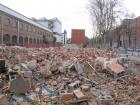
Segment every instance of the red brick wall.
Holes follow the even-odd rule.
[[[140,15],[137,19],[137,29],[136,40],[137,48],[140,48]]]
[[[83,29],[72,29],[71,36],[71,42],[74,44],[79,44],[77,45],[84,44],[85,38],[85,30]]]
[[[52,32],[49,32],[45,30],[31,24],[27,22],[23,21],[19,19],[19,20],[16,18],[12,16],[2,13],[0,13],[0,44],[2,44],[2,33],[3,35],[8,34],[10,37],[9,45],[10,44],[11,46],[12,42],[12,36],[16,35],[17,37],[18,35],[23,37],[23,45],[30,45],[28,46],[32,45],[30,46],[34,45],[32,46],[42,45],[42,43],[35,43],[29,44],[29,38],[32,38],[32,40],[35,39],[35,40],[39,39],[39,40],[43,41],[43,36],[45,31],[46,38],[47,36],[48,38],[48,33],[52,38],[53,34]],[[27,26],[31,26],[32,27],[32,31],[26,30],[24,29],[26,28],[20,28],[21,23],[22,24]],[[4,25],[4,19],[7,18],[10,20],[10,24],[8,25]],[[13,27],[12,24],[13,26],[13,21],[16,20],[19,22],[19,26],[17,23],[17,27]],[[24,43],[24,38],[27,37],[28,37],[28,43]],[[37,33],[40,31],[41,31],[41,33]],[[3,23],[3,27],[2,29],[2,25]],[[18,33],[18,29],[19,27],[19,31]],[[22,44],[17,44],[20,45]],[[35,30],[36,28],[36,32]]]

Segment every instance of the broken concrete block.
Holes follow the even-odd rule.
[[[29,71],[28,65],[24,63],[20,63],[21,69],[27,71]]]
[[[100,102],[101,100],[102,105],[109,105],[113,102],[113,98],[109,95],[101,95],[100,97],[99,95]]]
[[[23,77],[27,78],[31,78],[32,76],[32,71],[23,71]]]
[[[59,92],[61,100],[66,101],[73,99],[74,96],[73,93],[66,90],[62,90],[64,91],[60,91],[60,94]]]
[[[22,95],[13,95],[12,98],[17,102],[22,102],[24,99]]]
[[[37,66],[37,61],[35,60],[31,60],[33,61],[28,62],[28,64],[27,64],[29,69],[32,70],[34,70]]]
[[[79,87],[80,81],[78,80],[74,82],[68,85],[68,86],[70,89],[74,89],[78,87]]]
[[[80,63],[78,63],[78,62],[74,64],[75,68],[75,70],[76,70],[78,74],[82,74],[83,73],[83,69]]]
[[[10,84],[9,90],[12,92],[16,93],[17,94],[24,94],[28,91],[29,87],[28,88],[27,81],[26,83],[23,77],[17,77],[17,78],[11,81]]]
[[[58,82],[57,84],[57,81],[53,81],[52,80],[51,85],[56,86],[57,86]]]
[[[28,59],[27,55],[22,55],[24,54],[20,55],[20,59],[19,57],[20,61],[20,62],[24,62],[28,60],[27,57]]]
[[[35,99],[37,95],[36,93],[29,93],[31,94],[26,97],[31,101],[35,101]]]
[[[10,105],[9,101],[8,100],[5,95],[0,95],[0,105]]]
[[[12,69],[16,71],[21,70],[21,68],[20,64],[16,64],[14,65],[13,65]]]
[[[112,72],[117,74],[122,72],[125,71],[123,66],[122,66],[119,64],[109,64],[107,67],[110,72],[112,73]]]
[[[32,85],[32,81],[31,78],[24,78],[24,80],[28,88],[28,90],[31,89]]]
[[[87,91],[91,88],[90,87],[86,85],[82,85],[80,86],[83,91]]]
[[[82,92],[81,90],[77,89],[78,90],[74,90],[74,92],[75,96],[79,99],[86,97],[85,96]]]

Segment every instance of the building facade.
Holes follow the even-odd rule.
[[[121,47],[134,49],[134,50],[138,48],[140,48],[140,17],[136,17],[138,18],[130,19],[124,19],[121,24],[122,25],[117,26],[113,31],[113,33],[109,32],[111,33],[110,37],[113,41],[113,45],[115,43],[117,43],[117,47]]]
[[[71,36],[71,43],[80,45],[85,43],[85,30],[83,29],[72,29]]]
[[[56,38],[56,42],[60,44],[66,44],[67,37],[66,33],[67,34],[64,30],[64,34],[62,31],[62,25],[61,21],[57,18],[48,19],[44,18],[38,19],[33,18],[32,20],[46,27],[47,28],[48,28],[53,32],[53,36]]]
[[[45,45],[49,43],[53,43],[53,32],[49,29],[35,22],[21,14],[5,6],[0,4],[0,44],[3,45],[12,45],[29,46],[38,46]]]

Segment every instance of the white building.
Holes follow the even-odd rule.
[[[32,18],[33,20],[46,27],[52,30],[53,32],[54,37],[56,38],[56,42],[62,44],[66,44],[67,36],[66,34],[68,33],[66,31],[62,32],[62,25],[61,21],[57,18],[53,18],[48,20],[48,19],[45,18],[37,19]]]

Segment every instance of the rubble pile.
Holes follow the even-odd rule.
[[[91,48],[65,47],[52,48],[42,49],[29,49],[22,47],[2,47],[0,53],[0,105],[82,105],[140,105],[140,75],[134,73],[130,69],[133,63],[126,57],[120,58],[117,54],[113,49],[109,49],[105,51],[99,50],[101,49]]]

